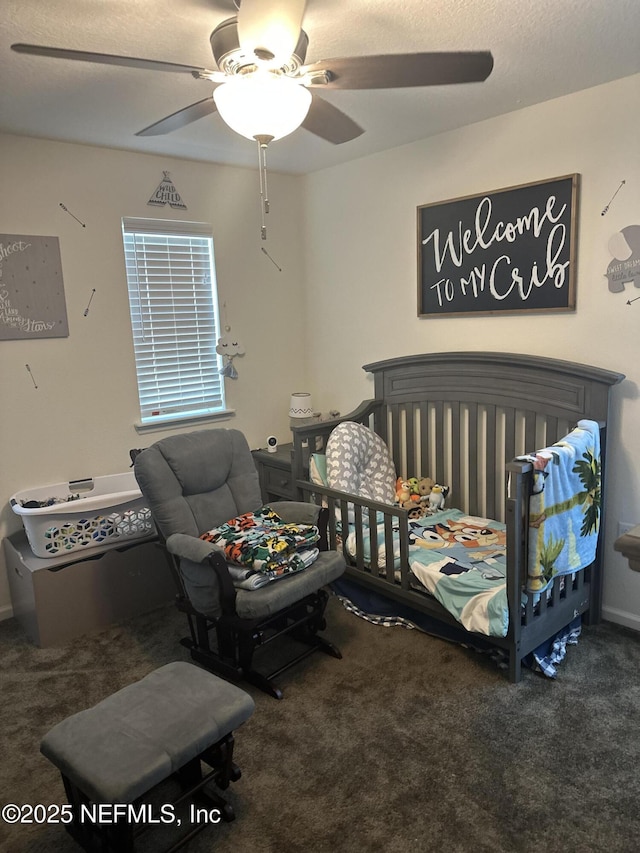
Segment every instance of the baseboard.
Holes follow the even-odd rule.
[[[603,619],[632,629],[640,632],[640,616],[614,608],[602,606],[602,617]]]
[[[12,618],[14,614],[12,606],[9,604],[0,607],[0,622]]]

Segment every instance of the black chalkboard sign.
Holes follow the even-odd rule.
[[[531,311],[575,311],[575,271],[578,174],[550,180],[497,190],[488,193],[419,206],[417,210],[418,240],[418,315],[424,317]]]

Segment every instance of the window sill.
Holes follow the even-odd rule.
[[[193,416],[186,416],[155,421],[152,423],[135,423],[134,427],[139,434],[178,429],[188,426],[194,426],[222,420],[227,420],[235,416],[235,410],[226,409],[212,414]]]

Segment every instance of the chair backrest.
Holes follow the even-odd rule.
[[[158,530],[164,539],[175,533],[183,533],[198,536],[240,514],[258,509],[262,504],[258,474],[245,436],[239,430],[215,428],[167,437],[150,446],[135,457],[134,472],[140,488],[147,501]]]

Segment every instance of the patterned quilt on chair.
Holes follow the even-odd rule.
[[[284,522],[278,514],[267,506],[255,512],[246,513],[204,533],[199,538],[222,547],[227,561],[262,576],[262,583],[305,569],[317,558],[319,551],[315,544],[320,540],[317,526]],[[234,579],[247,581],[251,578],[245,572],[242,578],[233,573]],[[245,588],[255,588],[262,584],[256,579]]]

